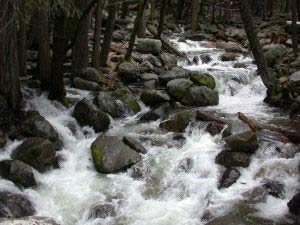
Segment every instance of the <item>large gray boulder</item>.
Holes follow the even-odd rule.
[[[13,182],[17,185],[20,185],[26,188],[31,187],[36,185],[36,182],[33,170],[30,166],[23,162],[18,160],[2,160],[4,161],[0,161],[0,176]]]
[[[7,191],[0,191],[0,217],[5,218],[19,218],[29,216],[31,216],[35,214],[35,210],[31,202],[23,195]]]
[[[147,151],[140,143],[140,142],[135,139],[136,138],[126,136],[122,138],[123,142],[123,143],[130,147],[132,149],[139,153],[146,154],[147,152]]]
[[[133,115],[139,112],[140,112],[141,108],[136,98],[129,89],[125,88],[120,88],[111,93],[115,98],[121,101],[125,110],[126,114],[131,115]]]
[[[267,62],[269,66],[273,66],[276,62],[277,60],[281,58],[287,54],[287,47],[285,45],[279,44],[271,44],[263,46],[263,51],[266,58]]]
[[[90,211],[89,212],[89,218],[93,218],[93,219],[97,218],[101,218],[104,219],[108,217],[113,217],[117,215],[117,213],[114,205],[110,203],[100,203],[102,204],[97,204],[91,207]]]
[[[165,102],[169,102],[170,101],[170,97],[165,91],[161,90],[147,90],[141,93],[141,99],[145,105],[150,106],[155,106]]]
[[[216,163],[224,166],[228,168],[235,167],[248,167],[250,163],[250,157],[248,154],[241,152],[234,152],[225,150],[225,151],[220,152],[216,158]]]
[[[229,41],[230,42],[216,42],[216,48],[224,49],[226,52],[241,53],[243,52],[243,50],[237,43]]]
[[[240,173],[237,169],[233,168],[229,168],[225,170],[220,181],[219,189],[220,188],[227,188],[229,187],[237,181],[241,174]]]
[[[103,173],[113,173],[121,171],[128,168],[141,160],[141,156],[137,152],[126,145],[123,142],[119,137],[113,136],[101,136],[96,139],[93,143],[91,147],[92,156],[95,167],[98,172]]]
[[[126,114],[126,112],[123,106],[123,103],[112,95],[111,93],[105,92],[99,92],[97,96],[95,97],[94,102],[102,111],[110,115],[111,117],[116,118],[120,118],[125,116]]]
[[[235,215],[229,215],[220,217],[217,218],[212,220],[205,225],[283,225],[283,223],[279,223],[262,218],[254,217],[250,217]]]
[[[34,137],[36,138],[28,138],[12,152],[11,158],[16,159],[14,160],[19,160],[31,166],[40,172],[43,172],[49,169],[55,165],[55,160],[56,152],[53,144],[47,139],[42,138],[38,138]]]
[[[157,120],[161,118],[164,118],[171,110],[172,112],[172,108],[169,103],[164,103],[164,104],[155,109],[151,110],[143,115],[142,116],[140,119],[140,121],[145,122],[149,121],[153,121]]]
[[[89,126],[93,127],[96,132],[102,132],[107,130],[110,124],[110,120],[108,115],[102,111],[95,105],[91,102],[86,99],[82,99],[75,107],[73,113],[74,118],[76,119],[81,126]]]
[[[156,39],[145,38],[143,39],[139,39],[136,48],[139,51],[143,53],[156,55],[157,56],[159,55],[162,49],[162,42],[160,40]]]
[[[196,113],[192,110],[184,110],[170,115],[169,119],[165,120],[166,121],[161,122],[160,127],[161,128],[166,130],[170,132],[184,132],[184,131],[190,123],[191,122],[195,119],[196,115]]]
[[[90,81],[85,80],[79,77],[75,77],[73,80],[73,85],[74,87],[82,90],[93,91],[99,91],[100,89],[100,85],[99,87],[98,83]]]
[[[290,88],[291,89],[298,92],[299,90],[300,92],[300,71],[298,71],[294,72],[290,77],[289,80],[288,85]]]
[[[259,147],[258,141],[257,137],[255,133],[251,131],[247,131],[247,132],[236,134],[231,135],[225,138],[224,139],[224,140],[229,148],[230,150],[238,152],[243,152],[251,154],[255,152]]]
[[[89,81],[99,83],[101,82],[101,78],[100,73],[97,69],[90,67],[88,67],[82,71],[81,77],[86,80]]]
[[[192,82],[196,85],[201,86],[205,86],[211,89],[214,89],[216,87],[216,83],[214,77],[211,75],[207,73],[203,73],[198,71],[192,71],[190,75],[190,78]]]
[[[118,67],[118,73],[122,80],[128,83],[133,82],[134,82],[138,79],[139,73],[139,69],[137,65],[131,62],[122,62]]]
[[[155,56],[151,54],[149,54],[146,59],[148,61],[155,67],[159,67],[158,68],[162,67],[162,64],[160,59]]]
[[[167,71],[159,76],[159,78],[160,82],[164,83],[168,83],[170,81],[175,79],[188,78],[189,72],[182,68],[178,67],[175,67],[168,71]]]
[[[300,193],[297,193],[297,194],[293,196],[293,197],[288,203],[289,211],[295,215],[300,216]]]
[[[143,61],[139,66],[141,72],[150,72],[154,70],[154,66],[148,61]]]
[[[189,89],[193,84],[193,82],[187,79],[181,78],[183,79],[176,79],[172,80],[167,83],[167,90],[170,95],[171,96],[175,99],[177,100],[181,100],[187,93]]]
[[[173,55],[168,53],[165,53],[161,54],[161,59],[163,63],[163,65],[170,69],[171,68],[177,66],[177,60],[176,56]]]
[[[45,217],[23,217],[25,218],[13,219],[0,219],[0,225],[60,225],[60,224],[56,222],[53,218]]]
[[[219,97],[217,92],[208,88],[209,87],[202,86],[199,86],[195,87],[191,87],[188,91],[186,95],[182,98],[181,102],[186,105],[195,106],[208,106],[217,105],[219,102]]]

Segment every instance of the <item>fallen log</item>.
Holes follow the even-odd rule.
[[[196,114],[196,119],[202,121],[212,121],[222,124],[230,124],[230,121],[228,121],[224,119],[217,117],[209,113],[202,111],[197,111]]]
[[[181,52],[175,47],[165,38],[161,36],[160,39],[164,48],[169,52],[169,53],[174,54],[180,57],[186,58],[186,54]],[[157,31],[156,27],[150,24],[146,26],[148,27],[147,28],[151,34],[155,37],[157,36]]]
[[[261,124],[257,123],[250,119],[242,113],[240,111],[238,114],[238,118],[243,122],[247,124],[253,132],[258,132],[262,130],[268,130],[272,132],[276,132],[281,134],[289,139],[291,142],[296,143],[300,143],[300,132],[297,132],[289,131],[271,126],[269,125]]]

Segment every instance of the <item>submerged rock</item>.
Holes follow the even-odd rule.
[[[212,121],[214,122],[211,122],[207,125],[206,130],[208,132],[213,136],[214,136],[221,133],[225,127],[227,125],[219,123]]]
[[[228,53],[230,52],[226,53],[228,52],[224,53],[220,56],[220,60],[224,62],[229,61],[235,61],[238,55],[235,53]]]
[[[229,187],[237,181],[241,174],[240,173],[237,169],[231,168],[227,168],[229,169],[226,169],[222,176],[222,179],[221,177],[219,188],[227,188]]]
[[[60,224],[56,222],[53,218],[45,217],[23,217],[25,218],[13,219],[0,219],[0,225],[60,225]]]
[[[216,86],[216,84],[213,76],[207,73],[202,73],[198,71],[193,71],[190,76],[191,82],[192,80],[194,84],[200,86],[205,86],[211,89],[214,89]]]
[[[35,214],[35,210],[31,202],[23,195],[17,194],[7,191],[0,191],[0,217],[9,218],[19,218],[29,216],[31,216]]]
[[[89,212],[89,218],[100,218],[104,219],[108,217],[113,217],[117,215],[116,211],[115,206],[109,203],[105,203],[101,204],[98,204],[92,207],[91,208]]]
[[[225,150],[225,151],[220,152],[216,158],[216,163],[224,166],[228,168],[233,167],[248,167],[250,163],[250,157],[248,154],[241,152],[234,152]]]
[[[196,116],[196,114],[194,111],[190,110],[184,110],[186,111],[181,111],[170,115],[169,119],[168,119],[164,121],[160,124],[160,128],[164,129],[170,132],[183,132],[187,127],[190,123],[190,122],[194,120]]]
[[[101,136],[96,139],[93,143],[91,147],[92,156],[95,167],[98,172],[103,173],[112,173],[121,171],[128,168],[136,163],[141,160],[141,156],[134,150],[124,144],[122,140],[117,137],[113,136]]]
[[[263,187],[267,192],[268,194],[274,197],[279,198],[283,198],[284,196],[284,185],[281,183],[276,181],[270,180],[266,181],[263,185]]]
[[[255,133],[251,131],[247,131],[247,132],[236,134],[224,138],[224,140],[229,148],[233,151],[239,152],[243,152],[251,154],[255,152],[259,147],[257,137]]]
[[[108,129],[108,128],[110,124],[110,120],[107,114],[97,108],[98,107],[91,102],[90,102],[86,99],[82,99],[75,107],[73,113],[74,118],[76,119],[81,126],[89,126],[93,127],[96,132],[102,132]]]
[[[38,138],[28,138],[19,146],[13,151],[11,157],[14,159],[19,160],[31,166],[40,172],[43,172],[49,169],[55,165],[55,159],[56,153],[55,149],[53,145],[48,139]]]

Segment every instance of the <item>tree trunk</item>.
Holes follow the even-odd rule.
[[[103,11],[104,9],[105,0],[98,0],[97,7],[95,27],[94,34],[93,53],[92,63],[93,67],[97,69],[99,67],[100,55],[100,42],[101,36],[100,38],[102,26]]]
[[[129,9],[128,5],[129,7],[129,5],[127,1],[126,1],[122,3],[122,6],[121,19],[126,19],[127,15],[128,17]]]
[[[30,21],[29,26],[30,24],[30,30],[29,34],[28,47],[31,48],[37,49],[38,47],[38,31],[39,27],[38,14],[38,7],[34,6],[32,6],[32,9]],[[25,0],[21,0],[23,1]]]
[[[45,90],[49,89],[50,77],[51,76],[50,71],[50,48],[49,27],[49,4],[48,0],[39,0],[38,11],[38,19],[39,23],[38,30],[38,43],[39,47],[38,64],[39,72],[38,76],[41,82],[41,87]]]
[[[72,49],[72,74],[74,75],[79,74],[82,70],[88,66],[88,37],[89,21],[88,16],[84,18],[84,19],[80,25],[82,26],[80,31],[77,36]],[[77,6],[77,7],[82,14],[85,11],[88,6],[90,1],[88,0],[79,0]]]
[[[110,21],[106,24],[106,29],[103,42],[102,47],[100,54],[100,67],[105,67],[107,64],[108,56],[111,44],[112,36],[113,34],[116,17],[116,15],[118,0],[111,0],[109,4],[108,5],[108,20],[106,21]]]
[[[132,31],[130,40],[128,50],[127,48],[127,52],[125,56],[125,61],[129,61],[131,58],[131,56],[133,49],[135,41],[139,26],[144,10],[147,3],[147,0],[139,0],[139,7],[137,15],[135,21],[133,31]]]
[[[5,96],[12,110],[16,111],[18,110],[21,97],[18,74],[17,43],[16,25],[17,13],[17,1],[5,0],[0,0],[0,53],[1,57],[0,64],[0,94]]]
[[[241,15],[241,16],[244,26],[249,42],[251,49],[255,59],[256,64],[258,68],[258,71],[261,77],[264,84],[267,88],[271,88],[274,87],[275,83],[274,79],[272,79],[272,76],[269,70],[267,63],[257,36],[257,33],[254,26],[250,12],[249,6],[247,2],[243,0],[239,0],[239,7]]]
[[[161,1],[160,12],[159,23],[157,33],[157,37],[155,37],[159,39],[160,38],[163,31],[164,19],[165,10],[167,2],[167,0],[163,0]]]
[[[191,30],[195,32],[196,30],[197,32],[198,26],[198,19],[199,5],[199,1],[197,0],[191,0],[190,19],[191,23]]]
[[[139,25],[138,30],[137,36],[140,38],[145,38],[146,34],[146,23],[147,25],[146,16],[146,12],[147,14],[146,8],[148,8],[148,3],[147,3],[144,10],[143,11],[142,17],[141,17]]]
[[[185,2],[185,0],[181,0],[177,2],[177,19],[180,20],[182,19],[182,13],[184,8]]]
[[[297,27],[297,3],[296,1],[298,0],[292,0],[291,4],[292,10],[292,34],[293,32],[292,38],[293,52],[295,57],[297,57],[298,53],[298,41],[297,34],[298,36]]]
[[[50,95],[50,99],[55,100],[57,100],[64,104],[67,104],[66,96],[66,92],[64,87],[63,78],[63,65],[65,58],[65,51],[67,44],[66,35],[65,30],[66,18],[62,9],[56,14],[54,19],[53,42],[53,53],[51,67],[51,78]]]
[[[19,3],[19,8],[20,12],[19,19],[19,40],[18,51],[19,71],[19,75],[22,76],[26,76],[27,74],[27,53],[26,55],[27,47],[27,33],[26,14],[26,9],[25,2],[24,0],[20,0]]]

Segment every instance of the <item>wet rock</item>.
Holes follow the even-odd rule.
[[[52,141],[57,151],[58,150],[62,147],[63,143],[59,140],[59,138],[58,134],[52,125],[42,116],[36,111],[26,111],[24,115],[24,121],[23,121],[21,126],[22,132],[22,134],[28,137],[37,137],[49,139],[51,141]]]
[[[135,151],[123,143],[123,141],[117,137],[113,136],[99,136],[93,143],[91,147],[92,156],[95,167],[98,172],[103,173],[112,173],[121,171],[130,167],[141,160],[141,156]]]
[[[93,91],[98,91],[100,90],[100,86],[95,82],[88,81],[78,77],[75,77],[73,80],[73,85],[74,87],[82,90]]]
[[[113,217],[117,215],[116,210],[114,205],[109,203],[104,203],[102,204],[98,204],[92,207],[89,212],[89,218],[91,219],[100,218],[104,219],[108,217]]]
[[[136,64],[129,62],[122,62],[118,67],[118,73],[122,80],[129,83],[134,82],[138,79],[139,71],[139,69]]]
[[[196,114],[194,111],[190,110],[184,110],[186,111],[181,111],[170,115],[169,119],[164,121],[160,124],[160,128],[164,129],[170,132],[183,132],[190,123],[192,121],[195,119]]]
[[[181,160],[179,164],[179,169],[182,171],[187,173],[190,172],[194,165],[194,160],[191,158],[185,158]]]
[[[146,154],[147,152],[147,150],[135,139],[131,137],[123,137],[123,143],[128,146],[132,149],[139,153]]]
[[[177,100],[181,100],[187,93],[189,89],[193,84],[193,82],[187,79],[183,79],[184,78],[180,79],[176,79],[172,80],[167,83],[167,90],[170,95],[171,96],[175,99]]]
[[[146,177],[151,171],[149,166],[146,162],[142,161],[141,161],[135,164],[131,169],[130,167],[129,173],[132,178],[140,180]]]
[[[141,93],[141,99],[145,105],[149,106],[153,106],[158,105],[165,102],[169,102],[170,101],[170,97],[165,91],[161,90],[148,90]]]
[[[226,215],[228,216],[224,216],[216,218],[207,223],[206,225],[278,225],[280,224],[266,219],[255,217],[249,217],[237,215]]]
[[[217,105],[219,102],[219,97],[217,92],[208,88],[209,87],[202,86],[199,86],[195,87],[191,87],[188,92],[187,95],[182,98],[181,102],[186,105],[195,106],[208,106]]]
[[[298,215],[296,216],[300,216],[300,193],[297,193],[288,203],[289,211],[293,214]]]
[[[4,97],[6,96],[0,95],[0,123],[4,125],[5,124],[9,124],[13,119],[13,115],[12,111],[11,111],[6,98]]]
[[[220,134],[223,130],[225,128],[225,124],[223,124],[215,122],[211,122],[207,125],[206,130],[206,131],[210,133],[213,136]]]
[[[38,52],[36,51],[27,50],[26,55],[28,61],[37,61],[38,56]]]
[[[229,187],[236,182],[239,178],[241,174],[240,173],[237,169],[231,168],[227,168],[229,169],[226,169],[222,176],[222,179],[221,177],[219,188],[227,188]]]
[[[139,39],[136,48],[139,51],[143,53],[156,55],[157,56],[159,55],[162,49],[162,42],[160,40],[156,39],[153,39],[145,38],[143,39]]]
[[[25,218],[15,219],[4,219],[0,220],[0,225],[59,225],[53,218],[45,217],[23,217]]]
[[[245,63],[238,62],[234,64],[234,68],[247,68],[247,64]]]
[[[229,42],[231,41],[227,42],[217,42],[216,44],[216,48],[224,49],[227,52],[238,53],[242,53],[243,51],[243,50],[237,43],[233,42]]]
[[[126,31],[122,30],[117,30],[113,33],[112,38],[112,40],[116,42],[122,42],[127,41],[128,37],[127,38],[128,34]]]
[[[285,45],[279,44],[271,44],[263,46],[263,51],[265,55],[268,65],[273,66],[276,62],[277,60],[281,58],[287,54],[287,47]]]
[[[143,72],[149,72],[154,70],[154,66],[148,61],[146,61],[142,62],[139,66],[140,70]]]
[[[255,187],[243,193],[242,195],[244,198],[243,202],[253,204],[261,202],[265,202],[268,194],[265,188],[258,186],[259,187]]]
[[[145,88],[150,89],[155,89],[156,88],[156,84],[158,82],[154,80],[148,80],[150,81],[145,81],[143,85],[144,85]]]
[[[124,117],[126,113],[125,110],[122,105],[121,101],[118,101],[111,93],[105,92],[99,92],[95,99],[94,98],[94,102],[99,108],[99,109],[108,114],[112,117],[115,118],[120,118]]]
[[[225,138],[224,139],[224,140],[229,148],[233,151],[239,152],[243,152],[251,154],[255,152],[259,147],[257,137],[255,133],[251,131],[247,131],[247,132],[236,134],[234,134]]]
[[[214,89],[216,86],[216,84],[213,76],[207,73],[202,73],[198,71],[192,71],[190,77],[191,81],[196,85],[201,86],[205,86],[211,89]]]
[[[162,63],[161,63],[160,59],[155,56],[151,54],[145,59],[148,61],[155,67],[160,67],[158,68],[162,67]]]
[[[31,216],[35,214],[35,210],[32,204],[25,196],[7,191],[0,191],[0,217],[9,218],[19,218],[29,216]]]
[[[123,103],[123,107],[124,107],[127,114],[132,115],[136,114],[137,113],[141,110],[140,106],[136,98],[128,89],[124,88],[120,88],[118,89],[112,93],[112,95]]]
[[[175,67],[168,71],[167,71],[159,76],[159,81],[165,84],[172,80],[177,79],[188,78],[188,73],[185,69],[177,67]]]
[[[11,157],[16,160],[19,160],[31,166],[40,172],[43,172],[49,169],[55,165],[55,158],[56,152],[53,144],[47,139],[42,138],[38,138],[34,137],[36,138],[29,138],[27,139],[19,146],[13,151]]]
[[[233,167],[248,167],[250,163],[250,157],[248,154],[241,152],[236,152],[226,151],[227,150],[220,152],[216,158],[216,163],[224,166],[228,168]]]
[[[226,35],[232,38],[236,39],[240,41],[246,40],[247,38],[247,37],[246,33],[244,29],[241,29],[233,27],[232,28],[226,29]]]
[[[158,81],[158,76],[156,74],[152,73],[146,73],[141,75],[141,79],[144,81],[149,81],[153,80]]]
[[[18,160],[5,160],[0,162],[0,176],[13,182],[17,185],[20,185],[26,188],[35,186],[36,184],[35,175],[34,177],[33,169],[28,165]]]
[[[176,56],[173,55],[168,53],[162,53],[161,55],[161,59],[163,63],[163,65],[170,69],[170,68],[178,66],[177,65],[177,60]]]
[[[81,77],[86,80],[88,81],[95,82],[99,84],[101,81],[100,73],[97,69],[90,67],[88,67],[82,71]]]
[[[202,62],[202,64],[206,64],[212,61],[212,59],[210,55],[201,55],[200,58]]]
[[[220,60],[224,62],[229,61],[235,61],[238,55],[235,53],[226,53],[228,52],[224,53],[221,55],[220,56]]]
[[[268,181],[264,184],[263,183],[263,188],[265,188],[268,194],[274,197],[279,198],[283,198],[284,196],[284,185],[282,183],[275,181],[270,180]]]
[[[108,128],[110,124],[110,120],[107,114],[97,108],[98,107],[91,102],[90,102],[86,99],[82,99],[75,107],[73,113],[74,118],[76,119],[81,126],[89,126],[93,127],[96,132],[102,132],[108,129]]]
[[[298,72],[295,72],[290,76],[289,81],[289,87],[291,87],[291,89],[296,90],[300,90],[300,71],[296,71]]]
[[[140,121],[144,122],[150,121],[154,121],[162,118],[171,111],[171,107],[169,103],[164,103],[163,105],[144,114],[140,119]]]

